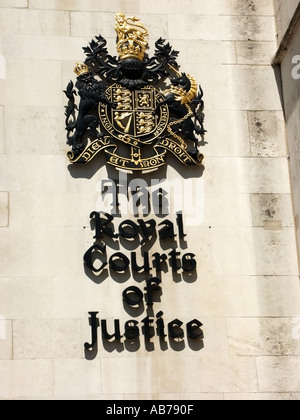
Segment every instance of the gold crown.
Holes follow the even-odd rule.
[[[120,59],[123,60],[127,58],[135,58],[143,62],[143,60],[148,44],[145,38],[148,37],[148,31],[143,25],[138,18],[134,17],[130,17],[126,18],[124,13],[121,12],[116,15],[116,20],[115,27],[117,34],[117,49]]]
[[[76,65],[74,69],[74,73],[76,73],[78,77],[89,72],[88,66],[86,64],[78,62],[76,62]]]

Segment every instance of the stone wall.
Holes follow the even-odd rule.
[[[298,264],[282,104],[271,62],[277,48],[273,0],[200,0],[108,0],[0,0],[0,253],[0,399],[299,399],[300,337]],[[180,52],[179,61],[182,70],[195,76],[205,92],[206,138],[201,150],[205,157],[203,175],[170,161],[167,171],[160,170],[152,176],[159,179],[166,177],[179,185],[185,179],[192,179],[197,187],[204,187],[204,215],[188,224],[186,219],[190,205],[189,200],[183,201],[187,244],[177,244],[182,252],[194,252],[197,256],[197,273],[191,278],[173,274],[171,268],[163,274],[162,297],[153,306],[154,315],[162,309],[166,323],[178,318],[185,323],[197,317],[203,324],[203,348],[188,342],[175,343],[167,340],[162,344],[156,336],[150,346],[141,335],[140,349],[128,349],[124,342],[109,346],[99,337],[98,352],[94,358],[84,351],[84,343],[91,340],[87,312],[98,311],[101,319],[120,319],[122,324],[133,317],[123,305],[122,292],[129,286],[145,287],[143,280],[111,274],[104,278],[92,276],[83,266],[83,255],[94,242],[89,215],[99,205],[101,180],[119,175],[108,169],[101,157],[84,168],[68,164],[64,114],[66,100],[63,91],[73,75],[75,61],[84,59],[82,48],[100,33],[107,39],[110,52],[115,55],[114,13],[120,11],[138,16],[149,30],[151,53],[156,39],[164,37]],[[161,252],[161,246],[155,243],[149,252]],[[133,217],[124,213],[117,222]],[[168,218],[175,223],[175,215],[170,211]],[[139,322],[146,316],[144,312],[136,318]]]
[[[275,6],[275,12],[276,22],[278,34],[278,41],[280,45],[294,17],[296,11],[299,5],[299,0],[274,0]]]

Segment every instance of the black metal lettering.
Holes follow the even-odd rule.
[[[110,340],[115,337],[116,338],[114,339],[119,341],[122,337],[122,336],[120,333],[120,321],[118,320],[114,320],[114,327],[115,331],[114,334],[110,335],[107,331],[107,321],[105,320],[101,320],[101,324],[102,334],[105,339]]]
[[[94,264],[96,259],[97,258],[101,259],[99,258],[105,254],[106,252],[106,245],[98,244],[94,244],[85,254],[83,258],[86,265],[89,269],[96,273],[100,273],[107,265],[107,261],[106,260],[102,262],[102,266],[100,268],[96,268]]]
[[[165,326],[163,318],[162,320],[163,312],[161,311],[156,315],[157,319],[156,323],[157,325],[157,333],[159,337],[164,338],[168,335],[165,334]]]
[[[193,320],[187,324],[187,333],[190,338],[195,339],[202,337],[203,339],[203,332],[201,329],[201,328],[203,325],[201,322],[196,319]],[[198,332],[195,331],[199,330],[198,331]]]
[[[84,345],[85,349],[90,349],[94,348],[97,343],[98,339],[97,329],[99,325],[99,321],[97,318],[97,314],[100,312],[89,312],[90,317],[89,321],[91,328],[91,335],[92,341],[90,345],[87,341]]]
[[[111,256],[109,260],[109,264],[112,269],[117,272],[122,272],[126,271],[130,264],[130,262],[128,258],[122,253],[118,252]]]
[[[162,271],[162,265],[161,263],[165,262],[167,260],[167,256],[166,254],[162,254],[156,253],[152,256],[155,258],[153,262],[155,267],[158,273]]]
[[[130,286],[132,287],[129,287],[123,291],[123,298],[128,305],[132,306],[136,306],[140,304],[143,300],[143,298],[144,296],[142,291],[138,288],[134,286]],[[133,298],[134,294],[137,297]]]
[[[195,259],[195,254],[191,253],[188,253],[184,255],[182,259],[182,267],[185,272],[191,272],[195,270],[197,266],[197,263]]]
[[[168,324],[168,328],[169,334],[173,339],[182,338],[184,337],[184,331],[180,328],[183,324],[184,323],[177,319],[174,320]]]
[[[112,238],[118,238],[118,235],[114,233],[113,229],[107,227],[114,219],[115,218],[107,213],[102,213],[105,215],[106,219],[101,218],[101,213],[97,212],[92,212],[90,216],[90,218],[95,220],[95,226],[96,234],[93,239],[99,239],[103,238],[103,233],[107,234],[109,236]]]
[[[139,234],[139,228],[137,224],[132,221],[128,220],[125,220],[125,221],[121,223],[119,227],[119,231],[120,235],[127,239],[132,239],[138,236]]]
[[[182,213],[177,213],[177,223],[179,231],[179,237],[182,238],[186,237],[187,236],[184,232],[183,217]]]
[[[147,252],[143,253],[144,264],[143,266],[139,266],[136,261],[137,257],[136,252],[132,252],[131,255],[131,259],[132,269],[135,271],[140,272],[143,270],[146,272],[150,272],[151,270],[149,262],[149,252]]]
[[[146,296],[146,303],[148,306],[152,306],[153,304],[153,291],[157,291],[161,289],[160,286],[158,286],[161,282],[161,280],[157,278],[153,278],[151,279],[146,281],[147,286],[146,287],[144,290],[146,290],[147,295]]]
[[[181,269],[181,263],[179,259],[177,259],[177,256],[180,256],[180,252],[177,252],[175,248],[174,250],[173,249],[169,254],[169,255],[171,258],[170,260],[173,272],[174,271],[179,271],[177,270]]]
[[[150,220],[145,222],[144,220],[140,219],[138,219],[138,222],[142,230],[144,237],[142,241],[141,240],[141,245],[144,245],[152,236],[155,231],[156,225],[156,221],[153,219]]]
[[[165,227],[159,230],[159,236],[161,239],[165,239],[169,238],[173,239],[176,236],[174,230],[174,224],[168,220],[166,220],[159,224],[159,226],[161,226],[165,225]]]
[[[142,320],[143,325],[144,323],[143,332],[144,334],[146,339],[150,339],[155,336],[154,328],[150,325],[155,321],[147,316],[146,318]]]
[[[137,328],[138,323],[137,321],[131,320],[125,323],[125,332],[124,334],[126,338],[132,340],[139,337],[140,336],[140,332],[138,326]]]

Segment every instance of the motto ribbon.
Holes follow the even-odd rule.
[[[191,165],[195,165],[199,166],[201,165],[204,158],[205,157],[201,154],[193,155],[189,154],[187,150],[182,147],[179,143],[172,139],[166,138],[167,139],[160,140],[156,146],[155,149],[162,148],[169,151],[182,163],[186,166]]]
[[[104,150],[105,152],[107,163],[116,167],[131,170],[149,170],[157,168],[166,164],[166,157],[167,151],[171,152],[180,162],[186,166],[193,165],[201,166],[204,157],[202,154],[192,155],[178,143],[174,140],[169,138],[161,139],[153,148],[156,154],[150,157],[136,159],[120,156],[116,152],[118,148],[115,144],[111,142],[111,138],[107,137],[100,139],[95,140],[88,146],[85,149],[79,156],[74,156],[73,152],[66,153],[71,163],[88,163],[97,155]]]
[[[109,137],[105,137],[104,139],[98,139],[94,141],[88,146],[85,149],[79,156],[74,156],[74,152],[68,152],[67,155],[71,163],[87,163],[91,161],[95,156],[103,150],[107,148],[112,146],[111,142]]]

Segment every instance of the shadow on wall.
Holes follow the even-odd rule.
[[[97,318],[97,313],[90,313],[90,320],[92,343],[85,343],[85,358],[88,360],[93,360],[98,356],[99,347],[98,329],[101,329],[101,338],[103,348],[109,353],[117,352],[120,353],[126,351],[134,353],[140,350],[142,345],[143,340],[146,352],[152,352],[156,350],[154,341],[152,341],[156,334],[159,341],[159,346],[161,351],[166,351],[170,348],[176,352],[180,352],[186,349],[187,344],[192,351],[197,352],[205,348],[203,343],[204,335],[201,329],[202,325],[199,321],[194,320],[186,325],[186,331],[185,333],[183,323],[177,319],[172,321],[166,327],[162,317],[163,313],[159,312],[154,319],[152,309],[150,309],[146,318],[141,321],[141,326],[137,320],[130,320],[125,323],[123,332],[120,327],[120,320],[114,320],[114,331],[112,334],[108,326],[108,322]],[[153,326],[155,320],[156,327]],[[144,335],[144,340],[140,337]]]
[[[153,219],[141,218],[144,223],[148,222],[147,229],[150,229],[151,222],[156,222],[156,228],[142,245],[143,233],[137,221],[131,225],[129,233],[131,240],[126,239],[126,230],[123,226],[123,232],[118,239],[105,234],[105,243],[95,235],[95,242],[87,257],[90,264],[85,264],[85,273],[95,284],[102,284],[108,277],[119,284],[123,284],[133,277],[137,282],[146,284],[157,280],[160,285],[162,274],[170,271],[174,284],[183,281],[187,283],[194,283],[198,278],[196,266],[192,264],[195,255],[186,253],[187,243],[180,215],[176,216],[176,222],[167,220],[170,213],[170,206],[166,205],[168,210],[156,215],[166,219],[161,222],[162,226]],[[120,353],[126,351],[135,352],[141,349],[143,340],[145,351],[150,352],[160,348],[162,352],[171,349],[177,352],[185,350],[187,346],[196,353],[204,348],[202,325],[196,318],[184,325],[180,319],[175,319],[171,322],[163,320],[163,312],[153,313],[153,303],[147,303],[147,290],[144,297],[143,289],[140,285],[141,298],[137,304],[128,304],[123,300],[124,310],[133,318],[121,326],[119,320],[105,320],[96,318],[98,313],[90,313],[89,324],[91,328],[91,343],[85,343],[85,356],[87,360],[92,360],[97,357],[100,340],[103,348],[109,353],[116,352]],[[72,177],[91,179],[99,169],[99,161],[105,165],[103,157],[99,157],[86,165],[75,164],[68,167]],[[114,181],[121,189],[125,187],[126,200],[130,201],[132,198],[128,197],[128,186],[131,182],[136,181],[137,173],[127,174],[124,185],[120,185],[120,171],[111,166],[107,166],[108,181]],[[156,257],[153,269],[156,273],[157,277],[150,276],[149,270],[142,270],[143,256],[159,241],[162,252]],[[205,167],[188,167],[181,165],[175,159],[179,179],[185,180],[201,178]],[[167,175],[167,165],[151,173],[139,174],[140,180],[148,186],[152,185],[155,176],[157,188],[160,184],[160,180],[166,181]],[[158,286],[156,292],[153,286],[153,302],[161,302],[164,289]],[[106,228],[118,232],[119,219],[116,215],[114,220],[107,224]],[[160,193],[168,203],[169,194],[161,188]],[[136,254],[136,260],[130,260],[125,256],[129,253]],[[91,218],[91,230],[96,231],[96,221]],[[153,255],[149,256],[149,266],[153,263]],[[153,217],[150,209],[146,214],[149,218]],[[126,255],[119,252],[123,247],[126,251]],[[108,211],[108,223],[112,212]],[[131,236],[136,233],[134,229],[138,229],[138,235]],[[128,212],[120,212],[119,217]],[[136,320],[145,317],[141,322]],[[105,218],[102,214],[102,224]],[[162,231],[167,234],[163,237]],[[99,266],[104,267],[98,271]],[[111,252],[115,255],[110,257]],[[127,266],[124,270],[120,268]]]
[[[281,71],[281,67],[282,66],[273,64],[272,66],[274,71],[274,74],[277,86],[281,104],[282,109],[284,110],[284,99],[283,88],[283,84]]]
[[[170,154],[167,159],[167,163],[165,166],[161,167],[154,171],[148,172],[137,171],[132,174],[128,173],[128,182],[129,182],[136,178],[143,178],[150,186],[151,182],[151,179],[166,179],[167,164],[173,167],[183,179],[200,178],[204,175],[205,167],[203,164],[199,166],[185,166],[182,164],[178,164],[178,160]],[[104,166],[106,165],[107,169],[107,178],[114,180],[118,180],[119,178],[120,171],[114,167],[106,163],[104,156],[99,156],[87,164],[71,164],[67,167],[72,178],[77,179],[92,179],[95,174]],[[203,145],[208,143],[203,141]]]

